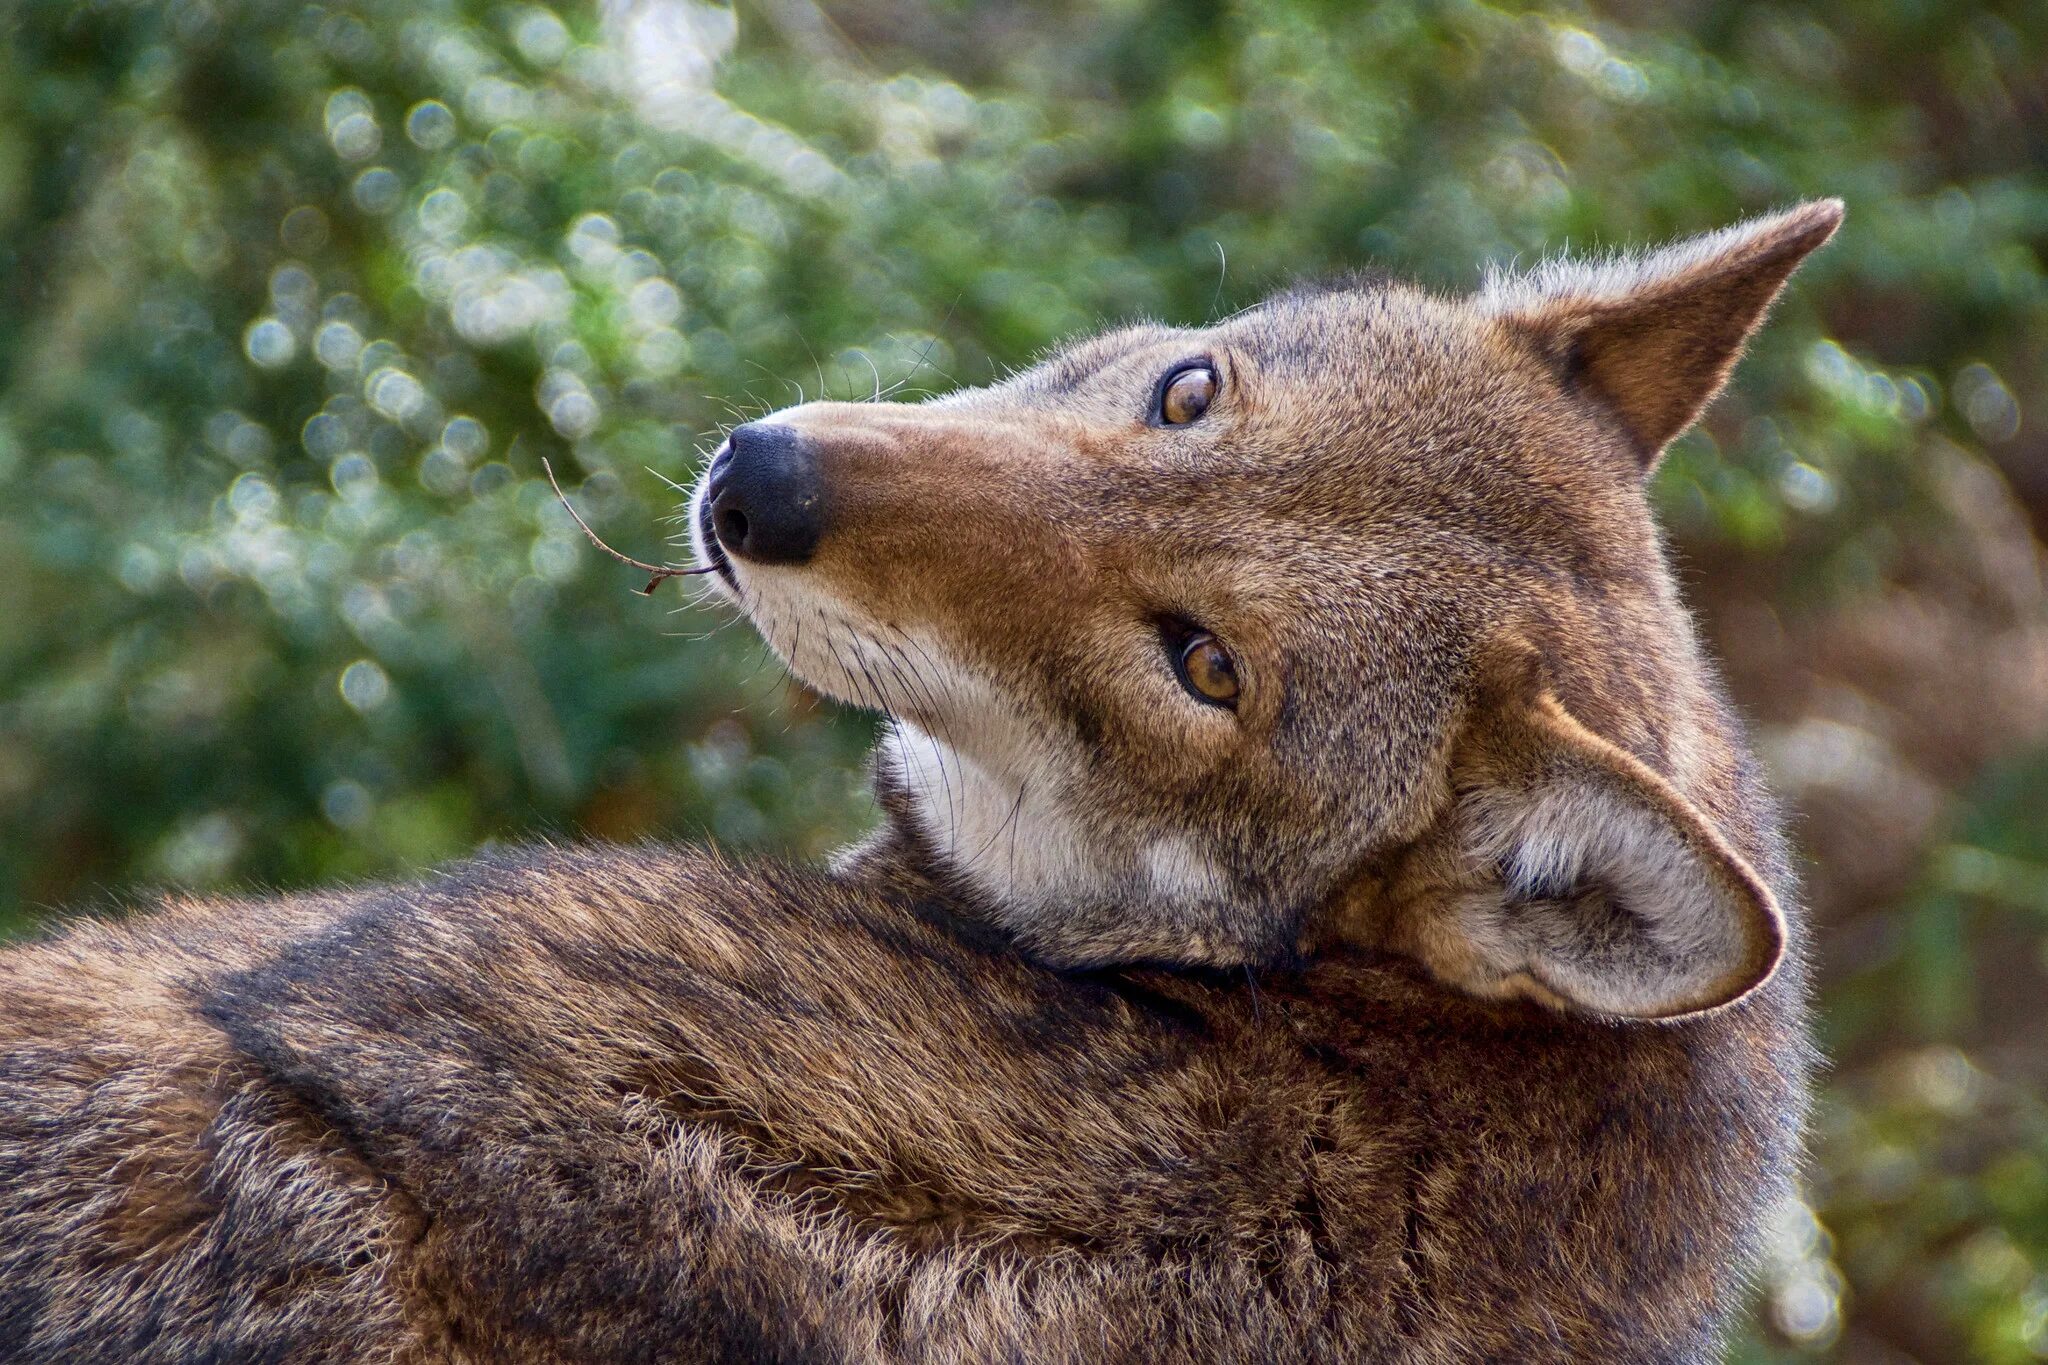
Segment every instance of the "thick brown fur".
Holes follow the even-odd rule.
[[[271,900],[184,903],[0,954],[0,1361],[1691,1361],[1711,1359],[1761,1227],[1795,1167],[1808,1063],[1793,903],[1773,814],[1671,586],[1640,487],[1645,463],[1710,396],[1791,266],[1834,228],[1839,207],[1816,205],[1641,262],[1551,270],[1454,302],[1392,284],[1295,293],[1199,333],[1144,327],[1087,342],[1004,384],[920,406],[813,404],[777,418],[814,444],[831,512],[815,554],[799,565],[722,561],[724,584],[801,677],[893,717],[878,771],[886,828],[827,872],[676,848],[542,848],[485,857],[418,884]],[[1246,686],[1231,712],[1184,694],[1161,656],[1160,621],[1195,622],[1231,647]],[[1144,421],[1155,376],[1192,355],[1221,372],[1213,410],[1183,431]],[[1620,359],[1631,334],[1663,347],[1650,368]]]

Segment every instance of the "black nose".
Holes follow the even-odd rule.
[[[823,487],[815,448],[791,426],[759,421],[734,428],[724,448],[714,457],[707,489],[711,526],[721,546],[732,556],[763,564],[797,564],[813,555],[824,528]]]

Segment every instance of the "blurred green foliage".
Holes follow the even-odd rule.
[[[1776,611],[1816,613],[1877,590],[1916,537],[1940,534],[1925,452],[1995,460],[2037,518],[2048,504],[2048,453],[2022,419],[2048,405],[2048,20],[2037,0],[1851,0],[1843,4],[1648,0],[1614,6],[1111,0],[1021,7],[985,0],[757,0],[737,12],[690,0],[625,0],[555,9],[463,0],[23,0],[0,16],[0,850],[0,932],[25,930],[49,909],[147,885],[288,885],[413,869],[503,835],[685,833],[819,854],[869,819],[857,772],[867,723],[829,714],[785,683],[751,638],[590,552],[540,476],[551,458],[598,529],[628,552],[658,558],[678,496],[722,424],[797,396],[978,382],[1058,338],[1134,312],[1198,322],[1293,276],[1373,261],[1454,289],[1486,261],[1698,231],[1812,193],[1846,197],[1851,226],[1808,270],[1710,423],[1673,452],[1657,490],[1685,553],[1740,558]],[[1988,936],[2033,964],[2000,989],[2040,989],[2048,918],[2048,763],[2016,753],[1950,793],[1937,850],[1872,923],[1881,945],[1825,976],[1829,1042],[1844,1059],[1824,1108],[1814,1202],[1782,1227],[1744,1359],[2025,1361],[2048,1356],[2048,1128],[2040,1038],[1991,1059],[1968,944]]]

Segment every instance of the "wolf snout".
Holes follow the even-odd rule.
[[[800,564],[812,557],[825,529],[825,498],[818,453],[811,441],[792,427],[774,422],[753,422],[734,429],[712,461],[707,490],[710,529],[727,555],[759,564]]]

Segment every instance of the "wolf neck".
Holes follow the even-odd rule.
[[[1004,768],[897,719],[886,732],[878,754],[877,783],[893,829],[846,864],[899,861],[964,894],[963,912],[1002,931],[1028,952],[1051,965],[1079,967],[1134,961],[1227,965],[1271,954],[1261,935],[1251,933],[1236,907],[1229,876],[1187,836],[1168,833],[1132,844],[1090,824],[1071,800],[1057,763],[1035,756],[1027,732],[1017,732]]]
[[[1019,776],[1001,772],[950,743],[899,719],[886,728],[879,754],[879,777],[898,799],[897,818],[909,820],[914,834],[948,875],[994,906],[1009,906],[1022,913],[1108,882],[1113,874],[1091,850],[1089,835],[1062,805],[1057,777],[1050,767],[1025,763]]]

